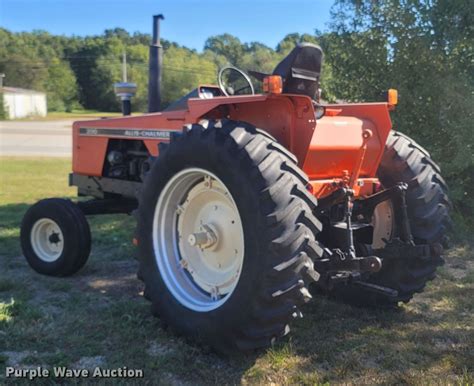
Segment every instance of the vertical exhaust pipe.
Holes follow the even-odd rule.
[[[148,95],[148,112],[157,112],[160,110],[161,100],[161,83],[162,75],[163,49],[160,40],[160,20],[164,20],[164,16],[161,14],[153,16],[153,37],[149,51],[149,72]]]

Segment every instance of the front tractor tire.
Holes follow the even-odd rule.
[[[27,261],[32,268],[39,273],[52,276],[69,276],[80,270],[86,264],[91,248],[91,237],[89,225],[83,213],[76,204],[68,200],[56,198],[42,200],[30,207],[22,220],[20,238],[22,250]]]
[[[322,252],[314,238],[322,226],[312,214],[317,202],[306,190],[307,178],[297,166],[295,157],[265,133],[248,124],[231,121],[206,121],[201,125],[191,125],[181,135],[173,136],[168,147],[161,151],[146,179],[138,208],[139,276],[145,283],[144,296],[152,302],[152,312],[175,332],[208,345],[221,352],[246,351],[270,345],[275,339],[289,332],[288,322],[301,314],[298,308],[310,297],[305,283],[319,275],[313,270],[313,260],[319,258]]]
[[[447,244],[447,233],[451,225],[449,213],[451,206],[447,193],[447,186],[440,173],[440,169],[431,158],[428,152],[410,138],[400,132],[392,131],[387,141],[384,153],[377,174],[380,181],[385,188],[389,188],[400,182],[408,183],[408,189],[406,197],[410,226],[415,244],[426,244],[430,246],[431,256],[407,259],[403,255],[396,259],[384,260],[381,271],[370,275],[366,282],[396,290],[398,294],[396,297],[389,297],[382,294],[372,292],[362,287],[355,285],[343,285],[336,288],[333,294],[348,303],[363,306],[394,307],[400,302],[409,302],[416,293],[422,292],[427,282],[434,279],[437,267],[443,264],[441,254],[443,246]],[[377,207],[374,214],[375,224],[374,240],[383,236],[388,240],[392,237],[396,237],[398,233],[394,223],[393,208],[391,202],[384,202]],[[384,246],[384,241],[378,240],[376,248],[380,248]]]

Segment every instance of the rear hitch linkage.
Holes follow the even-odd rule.
[[[362,273],[373,273],[381,271],[384,259],[409,259],[434,260],[440,265],[444,262],[440,256],[442,249],[438,244],[430,245],[424,244],[416,245],[411,232],[406,201],[406,195],[408,184],[400,182],[390,188],[377,193],[366,199],[353,201],[354,191],[346,185],[319,201],[318,214],[325,214],[335,204],[343,204],[343,221],[331,223],[333,231],[344,232],[345,247],[341,249],[325,249],[325,258],[314,262],[315,268],[318,272],[322,273],[318,285],[331,290],[336,283],[346,283],[351,282],[372,292],[395,298],[398,294],[396,290],[362,281]],[[384,248],[371,250],[371,256],[357,257],[354,242],[354,231],[370,226],[371,219],[377,205],[386,200],[391,200],[394,206],[395,221],[399,236],[389,240],[383,239],[386,244]],[[357,221],[353,224],[353,218]]]
[[[347,170],[343,171],[343,177],[340,183],[340,188],[335,191],[327,197],[320,201],[319,212],[321,213],[329,209],[336,204],[343,203],[344,212],[343,217],[343,222],[332,224],[334,230],[344,230],[345,235],[344,239],[344,248],[340,249],[326,250],[327,259],[325,259],[326,269],[321,272],[327,272],[325,279],[326,283],[322,285],[332,286],[335,281],[344,281],[353,280],[359,278],[361,273],[368,272],[378,272],[382,267],[382,262],[380,258],[376,256],[364,256],[360,257],[356,256],[356,250],[354,244],[354,227],[352,223],[355,189],[365,156],[368,143],[373,135],[372,130],[366,129],[362,131],[362,142],[354,169],[350,175]]]
[[[326,201],[321,204],[320,212],[331,206],[336,202],[343,202],[344,206],[344,221],[333,224],[333,229],[343,229],[345,234],[345,244],[343,249],[338,248],[330,250],[326,248],[325,258],[319,261],[315,262],[315,267],[318,272],[326,272],[323,282],[318,284],[331,288],[337,282],[346,282],[350,280],[356,280],[360,278],[360,274],[366,272],[378,272],[382,266],[382,262],[380,258],[376,256],[364,256],[360,257],[356,256],[356,252],[353,233],[354,227],[352,223],[354,190],[346,186],[339,189],[326,198]]]

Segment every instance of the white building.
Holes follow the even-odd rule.
[[[47,115],[47,99],[45,93],[26,89],[10,87],[2,87],[0,90],[3,94],[3,103],[9,119],[13,119],[34,116],[41,116],[43,117]]]

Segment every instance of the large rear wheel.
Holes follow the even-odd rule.
[[[435,277],[436,268],[443,263],[440,253],[442,249],[442,245],[446,244],[446,234],[451,223],[449,215],[450,204],[447,194],[447,187],[440,173],[440,169],[431,158],[428,152],[408,137],[396,131],[392,131],[387,141],[385,151],[377,175],[384,187],[389,188],[400,182],[408,183],[408,189],[406,197],[410,225],[415,244],[429,244],[433,256],[408,259],[403,256],[396,259],[384,260],[382,268],[379,272],[370,275],[366,280],[370,283],[396,290],[399,294],[395,297],[391,297],[378,293],[371,292],[363,287],[352,285],[342,285],[336,288],[333,294],[350,304],[388,307],[395,305],[399,302],[408,302],[414,294],[423,290],[427,282]],[[390,201],[386,201],[376,207],[373,218],[374,234],[373,244],[367,247],[368,251],[385,247],[385,241],[397,236],[399,231],[395,226],[394,215],[394,207]]]
[[[321,226],[312,213],[317,201],[306,191],[307,178],[296,165],[294,156],[262,132],[248,124],[230,121],[206,122],[202,125],[192,125],[179,136],[173,137],[169,146],[161,151],[146,180],[138,211],[138,233],[140,256],[140,276],[145,283],[145,297],[151,301],[153,310],[165,323],[178,333],[201,341],[221,351],[246,350],[268,346],[275,338],[285,335],[289,330],[288,324],[293,317],[301,315],[299,308],[310,296],[304,281],[317,277],[312,261],[323,253],[314,239]]]

